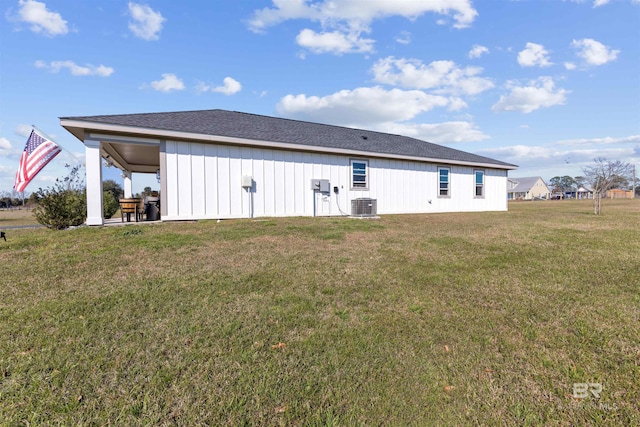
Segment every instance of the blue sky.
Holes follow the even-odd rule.
[[[210,109],[225,109],[369,129],[410,136],[521,165],[511,176],[532,176],[581,175],[581,168],[598,156],[640,164],[640,0],[278,0],[154,1],[0,0],[0,193],[11,192],[20,156],[32,123],[82,161],[84,145],[60,126],[58,117]],[[65,176],[65,163],[75,163],[74,156],[64,151],[32,181],[26,192],[51,185],[55,178]],[[158,187],[153,176],[133,176],[134,193],[146,186]],[[119,171],[107,169],[103,177],[121,181]]]

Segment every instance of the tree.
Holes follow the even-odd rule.
[[[572,177],[568,176],[557,176],[550,179],[550,184],[554,192],[560,192],[564,193],[565,192],[572,191],[575,185],[576,185],[576,181]]]
[[[574,179],[575,183],[578,188],[585,185],[587,182],[586,178],[583,176],[575,176]]]
[[[613,178],[613,180],[611,188],[615,188],[626,189],[630,188],[632,178],[625,176],[617,176]]]
[[[598,216],[601,212],[601,199],[606,191],[619,185],[626,180],[627,182],[632,170],[631,164],[619,161],[611,161],[604,158],[600,157],[593,160],[595,164],[582,168],[585,178],[592,188],[594,193],[594,213]]]
[[[124,192],[121,186],[113,180],[110,179],[108,180],[103,181],[103,191],[107,191],[111,193],[116,201],[120,199],[123,196]]]
[[[38,193],[36,192],[34,192],[29,196],[27,204],[36,205],[38,204],[40,199]]]

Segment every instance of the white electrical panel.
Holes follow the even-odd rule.
[[[242,187],[245,188],[251,188],[253,185],[253,181],[251,176],[248,176],[246,175],[242,177]]]

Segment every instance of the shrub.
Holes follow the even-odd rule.
[[[40,188],[37,193],[40,200],[39,204],[34,211],[34,216],[39,223],[49,228],[58,230],[65,229],[71,226],[77,226],[83,224],[86,220],[87,213],[86,204],[86,192],[83,183],[78,174],[80,166],[72,168],[69,175],[62,180],[56,178],[56,182],[52,187],[45,189]]]
[[[103,191],[103,210],[104,218],[108,219],[112,217],[116,213],[119,208],[119,204],[111,191]]]

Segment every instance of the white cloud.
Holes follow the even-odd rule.
[[[321,17],[316,7],[307,6],[307,0],[274,0],[274,8],[268,7],[253,11],[253,16],[248,22],[249,29],[255,32],[261,32],[269,27],[274,26],[291,19],[310,19],[317,20]]]
[[[17,125],[14,131],[16,135],[27,138],[29,136],[33,128],[31,125],[24,124],[21,124]]]
[[[449,100],[450,102],[448,108],[449,111],[458,111],[464,109],[468,107],[468,105],[465,101],[460,98],[456,97],[450,97]]]
[[[474,123],[465,121],[453,121],[433,124],[393,123],[388,123],[374,127],[377,131],[407,136],[422,140],[440,144],[472,142],[485,140],[491,138],[478,129]]]
[[[616,137],[586,138],[578,139],[562,140],[557,142],[556,144],[561,145],[569,145],[573,146],[582,145],[600,145],[623,144],[640,144],[640,135],[632,135],[625,137]]]
[[[610,0],[593,0],[592,3],[593,4],[593,8],[596,8],[610,3],[612,1]],[[575,3],[585,3],[588,1],[586,0],[562,0],[565,1],[569,1]],[[631,3],[636,4],[640,4],[640,0],[631,0]]]
[[[569,151],[562,151],[554,150],[548,147],[540,146],[516,145],[509,146],[494,148],[487,148],[478,150],[479,153],[483,153],[489,155],[499,156],[510,160],[521,161],[524,159],[531,161],[535,160],[548,159],[554,156],[564,157]]]
[[[438,107],[455,108],[459,102],[465,103],[457,98],[449,98],[427,94],[423,91],[394,89],[386,90],[380,87],[362,87],[351,90],[344,90],[323,97],[300,95],[288,95],[282,98],[277,105],[277,112],[285,117],[357,128],[363,128],[383,132],[403,135],[437,143],[454,143],[480,141],[490,138],[469,121],[454,121],[432,124],[407,122],[420,114]]]
[[[45,3],[32,0],[20,0],[17,20],[31,24],[31,30],[36,33],[43,33],[51,37],[68,33],[67,21],[65,21],[59,13],[49,11]]]
[[[471,0],[379,0],[363,2],[362,0],[273,0],[274,7],[256,10],[249,22],[249,28],[253,31],[259,32],[290,19],[306,19],[319,22],[325,27],[346,24],[352,28],[368,26],[373,20],[394,16],[400,16],[413,20],[428,12],[454,17],[454,27],[459,28],[469,27],[478,14],[471,4]]]
[[[248,22],[249,29],[255,32],[263,32],[268,28],[288,20],[297,19],[309,20],[320,24],[322,31],[318,32],[307,28],[298,34],[296,40],[299,45],[309,49],[315,53],[367,53],[373,51],[374,40],[361,36],[371,32],[372,21],[394,16],[398,16],[413,20],[428,12],[453,17],[455,28],[469,27],[477,15],[477,11],[471,6],[471,0],[374,0],[367,1],[357,0],[273,0],[273,7],[255,10]],[[407,43],[411,40],[405,36],[395,39],[400,43]]]
[[[586,64],[590,65],[599,66],[611,61],[615,60],[620,52],[619,50],[613,50],[601,43],[592,39],[587,38],[579,40],[573,40],[571,46],[578,49],[578,56],[585,60]]]
[[[460,68],[452,61],[443,60],[434,61],[427,65],[416,59],[397,59],[393,57],[388,57],[379,60],[373,65],[372,70],[374,77],[374,81],[385,84],[396,85],[407,88],[420,89],[430,89],[439,94],[449,93],[454,94],[475,95],[491,88],[495,85],[490,79],[477,76],[484,70],[480,67],[472,67]]]
[[[35,64],[36,68],[41,68],[50,70],[52,72],[57,73],[62,69],[68,69],[73,76],[93,76],[108,77],[114,72],[113,68],[102,65],[96,66],[88,64],[84,66],[79,66],[72,61],[66,60],[68,61],[53,61],[47,64],[45,61],[36,61]]]
[[[169,92],[173,90],[183,90],[185,87],[184,83],[174,74],[170,73],[161,74],[162,78],[161,80],[151,82],[150,86],[155,90],[163,92]]]
[[[224,77],[222,86],[214,86],[201,82],[196,87],[196,91],[199,93],[211,92],[215,92],[222,93],[226,95],[232,95],[238,92],[242,89],[241,83],[234,79],[230,77]]]
[[[381,123],[410,120],[419,114],[437,107],[447,107],[452,102],[447,97],[431,95],[419,90],[412,90],[406,91],[398,89],[387,90],[377,87],[363,87],[352,90],[343,90],[324,97],[301,95],[287,95],[280,100],[276,107],[279,114],[286,117],[332,124],[357,127],[370,127]]]
[[[541,77],[536,80],[529,82],[529,86],[516,86],[512,83],[507,84],[510,88],[510,92],[506,95],[502,95],[497,103],[493,105],[492,111],[515,111],[525,113],[529,113],[543,107],[545,108],[557,105],[563,105],[566,101],[566,96],[570,91],[555,87],[555,83],[551,77]]]
[[[236,93],[241,90],[242,86],[238,81],[230,77],[225,77],[223,80],[223,86],[218,86],[213,89],[214,92],[218,92],[227,95],[231,95]]]
[[[353,53],[372,52],[373,48],[374,40],[370,39],[361,38],[359,32],[351,32],[347,34],[337,31],[317,33],[309,29],[303,29],[296,38],[296,42],[302,47],[308,49],[314,53],[332,53],[336,54]]]
[[[488,54],[490,50],[486,47],[481,45],[474,45],[468,54],[468,57],[472,59],[476,58],[480,58],[483,54]]]
[[[594,158],[599,157],[628,160],[640,156],[640,135],[633,135],[625,137],[600,137],[564,140],[554,142],[549,144],[536,146],[516,145],[493,148],[486,148],[478,150],[480,154],[514,163],[520,165],[519,176],[545,175],[549,177],[567,174],[571,176],[582,175],[581,167],[592,164]]]
[[[559,165],[563,168],[571,165],[590,164],[595,157],[618,158],[629,158],[633,156],[633,147],[610,147],[605,149],[601,148],[578,149],[574,150],[558,149],[552,146],[537,146],[515,145],[502,147],[481,149],[477,150],[478,154],[484,155],[505,160],[505,161],[527,166],[534,165],[538,167],[542,165],[553,168],[557,170]]]
[[[166,20],[160,13],[153,10],[148,6],[131,2],[128,5],[130,15],[133,21],[129,21],[129,29],[138,37],[145,40],[158,40],[160,31],[162,30],[163,24]]]
[[[544,67],[552,65],[548,57],[549,52],[543,47],[545,46],[539,44],[528,42],[525,47],[525,49],[519,52],[518,57],[518,62],[521,66],[526,67],[531,67],[535,66]]]
[[[0,137],[0,150],[9,150],[13,147],[12,146],[9,140],[3,137]]]
[[[406,45],[411,43],[412,38],[411,37],[411,33],[410,33],[406,31],[401,31],[395,39],[396,42],[402,44]]]
[[[568,70],[572,70],[576,69],[576,64],[572,62],[565,62],[564,65],[565,69]]]

